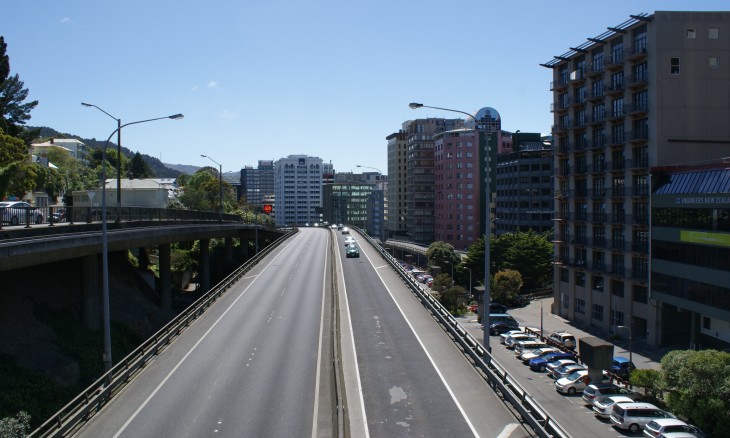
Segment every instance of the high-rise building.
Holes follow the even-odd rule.
[[[407,149],[406,200],[407,228],[408,238],[417,243],[428,245],[435,241],[435,233],[434,202],[435,198],[434,163],[434,147],[433,136],[438,133],[463,127],[464,120],[460,119],[426,118],[403,123],[403,130],[406,134]]]
[[[407,138],[406,133],[401,130],[386,137],[388,144],[387,148],[388,160],[388,178],[387,199],[388,211],[386,229],[387,238],[402,239],[407,239],[407,200],[406,196],[407,178]]]
[[[288,157],[277,160],[274,165],[275,218],[277,226],[300,226],[311,225],[320,221],[322,212],[322,179],[324,166],[321,158],[302,155],[289,155]]]
[[[244,167],[241,171],[241,184],[242,200],[252,207],[261,207],[266,203],[264,199],[270,199],[274,194],[274,164],[272,160],[259,160],[257,169],[250,166]]]
[[[730,12],[658,12],[636,15],[543,64],[552,70],[554,157],[555,177],[555,312],[566,319],[615,333],[619,326],[628,327],[634,338],[644,340],[651,345],[667,344],[671,339],[662,339],[662,326],[673,323],[662,311],[661,300],[653,297],[649,287],[649,253],[648,249],[650,178],[652,167],[696,162],[730,155],[730,135],[727,128],[730,117],[730,102],[726,91],[730,82],[730,69],[721,60],[730,48],[726,25]]]
[[[335,173],[333,182],[323,186],[323,214],[324,220],[330,223],[357,227],[363,229],[372,235],[368,227],[368,201],[375,187],[374,183],[368,182],[364,175],[348,173]]]

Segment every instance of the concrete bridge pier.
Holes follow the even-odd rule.
[[[208,292],[210,289],[210,248],[209,250],[210,243],[210,239],[200,239],[200,260],[199,267],[200,271],[201,283],[202,292]]]
[[[160,293],[161,301],[161,306],[163,310],[168,311],[172,309],[171,275],[171,244],[160,244],[158,248],[159,256]]]
[[[100,263],[100,256],[96,255],[90,255],[82,257],[81,262],[82,303],[82,315],[83,321],[86,327],[93,330],[97,330],[101,328],[101,293],[100,278],[98,274],[101,268]]]

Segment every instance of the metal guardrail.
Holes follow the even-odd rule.
[[[97,380],[29,435],[29,438],[38,437],[63,437],[76,430],[93,416],[107,403],[136,375],[156,356],[175,340],[188,326],[200,316],[235,283],[275,248],[299,230],[293,229],[273,242],[229,275],[208,292],[197,300]]]
[[[473,362],[475,367],[481,370],[489,385],[518,412],[522,420],[526,423],[541,437],[571,438],[571,436],[557,421],[553,419],[543,407],[511,376],[507,372],[475,338],[463,328],[447,309],[442,306],[417,280],[398,264],[396,259],[385,250],[382,246],[363,231],[353,227],[357,231],[361,233],[368,241],[389,263],[425,306],[448,331],[456,342],[461,346],[464,352]]]

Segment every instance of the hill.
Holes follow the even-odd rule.
[[[156,158],[145,154],[140,154],[145,162],[147,163],[157,178],[176,178],[184,173],[195,173],[193,172],[187,172],[175,169],[170,167]],[[28,126],[27,129],[40,129],[40,134],[41,138],[70,138],[77,139],[91,148],[102,148],[105,142],[94,139],[83,138],[76,135],[65,133],[61,133],[49,127],[34,127]],[[122,145],[121,150],[123,155],[131,159],[136,153],[127,148]],[[117,147],[116,143],[110,141],[110,146]],[[183,166],[194,168],[196,166]]]

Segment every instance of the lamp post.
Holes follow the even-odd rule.
[[[121,219],[121,128],[122,126],[121,119],[113,116],[101,108],[93,104],[86,103],[82,102],[82,106],[88,107],[92,107],[96,108],[107,115],[113,119],[117,120],[117,199],[116,203],[117,213],[116,222],[119,222]]]
[[[628,331],[629,335],[629,360],[632,364],[633,363],[632,356],[632,332],[630,327],[626,326],[617,326],[617,329],[624,329]]]
[[[490,258],[490,239],[491,233],[490,210],[491,198],[490,179],[489,146],[487,143],[486,148],[486,179],[485,183],[486,189],[485,198],[485,256],[484,291],[484,308],[482,317],[483,329],[483,346],[491,354],[490,340],[489,319],[490,293],[490,269],[491,265]],[[479,145],[481,140],[479,122],[474,115],[464,111],[430,106],[424,105],[420,103],[409,103],[410,109],[428,108],[458,113],[466,115],[475,122],[475,131],[477,134]]]
[[[109,296],[108,253],[108,243],[106,211],[106,150],[112,136],[124,127],[131,125],[166,119],[178,120],[183,118],[183,114],[175,114],[175,115],[132,122],[121,125],[111,133],[104,145],[102,152],[102,274],[103,298],[104,347],[103,360],[107,371],[111,369],[112,365],[110,323]]]
[[[469,272],[469,295],[471,298],[472,294],[472,270],[469,268],[465,266],[464,265],[464,269],[467,269]]]
[[[207,158],[213,162],[219,165],[219,184],[220,188],[219,203],[219,222],[222,222],[223,202],[223,196],[222,173],[222,165],[207,155],[201,154],[201,157]]]
[[[451,273],[452,283],[454,282],[454,266],[452,262],[446,261],[444,262],[447,263],[450,265],[451,269]]]

